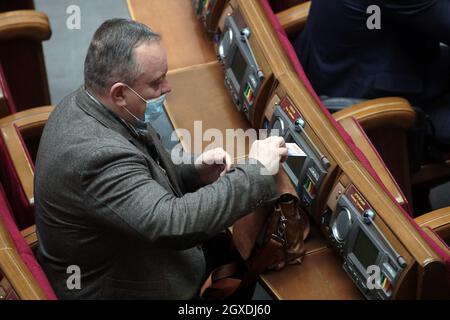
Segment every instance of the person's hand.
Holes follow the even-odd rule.
[[[207,151],[199,156],[195,161],[196,168],[199,175],[200,182],[206,185],[211,183],[217,180],[221,176],[230,171],[232,161],[230,156],[223,148],[218,148]]]
[[[267,169],[260,174],[272,175],[276,174],[279,169],[279,164],[287,159],[288,155],[288,151],[283,137],[273,136],[263,140],[258,140],[253,143],[251,147],[249,155],[249,159],[257,160]]]

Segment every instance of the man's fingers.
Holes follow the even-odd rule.
[[[278,137],[280,138],[278,142],[279,147],[284,147],[286,146],[285,141],[283,137]]]
[[[228,169],[226,165],[224,165],[224,169],[220,172],[220,177],[224,176],[226,173],[230,171],[230,169]]]
[[[208,165],[223,165],[223,171],[221,172],[225,173],[231,170],[232,163],[232,159],[231,157],[224,149],[220,148],[218,148],[205,152],[202,156],[202,163]]]
[[[203,154],[203,163],[208,165],[217,164],[223,164],[224,162],[224,156],[220,149],[211,149],[213,150],[209,150],[204,153]]]
[[[221,171],[220,176],[222,176],[224,175],[231,170],[232,161],[231,157],[227,152],[223,151],[222,159],[223,167],[222,165],[223,170]]]
[[[278,149],[279,154],[281,158],[281,160],[279,161],[283,162],[287,160],[288,156],[288,149],[286,147],[282,147]]]
[[[232,163],[232,159],[230,155],[225,151],[224,150],[225,154],[225,173],[230,171],[231,169]]]
[[[268,138],[271,144],[275,146],[276,147],[281,147],[285,146],[285,141],[283,137],[275,136],[273,136]]]
[[[279,149],[278,147],[278,151],[280,155],[281,156],[286,156],[288,155],[288,151],[287,147],[280,147]]]

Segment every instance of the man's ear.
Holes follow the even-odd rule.
[[[123,84],[121,83],[115,83],[110,89],[110,97],[113,103],[120,107],[122,107],[126,106],[126,98],[125,100],[126,94],[124,89],[127,87]]]

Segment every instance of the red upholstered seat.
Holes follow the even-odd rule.
[[[26,266],[29,270],[36,281],[49,300],[55,300],[56,296],[47,278],[28,245],[15,224],[11,214],[11,210],[5,196],[2,186],[0,184],[0,218],[4,224],[12,240],[19,255]]]
[[[446,252],[429,236],[423,231],[405,210],[397,203],[392,195],[388,191],[366,157],[356,145],[348,134],[327,110],[313,88],[306,75],[294,49],[285,31],[282,27],[271,7],[270,0],[260,0],[261,4],[265,11],[269,20],[276,31],[280,41],[296,72],[302,82],[315,100],[317,104],[329,118],[331,123],[334,125],[356,156],[372,176],[392,199],[393,201],[411,222],[417,230],[441,258],[447,263],[449,274],[450,277],[450,255]]]

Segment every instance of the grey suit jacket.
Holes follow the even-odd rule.
[[[259,175],[261,165],[240,165],[210,185],[200,187],[194,165],[174,165],[163,149],[154,131],[150,128],[148,139],[144,139],[107,109],[89,96],[81,87],[62,101],[50,116],[42,136],[36,162],[35,191],[36,223],[39,241],[38,258],[58,297],[68,299],[132,298],[137,299],[190,299],[196,295],[205,277],[205,262],[201,244],[253,209],[276,196],[274,177]],[[77,288],[76,271],[69,266],[79,267],[81,277],[80,287]]]

